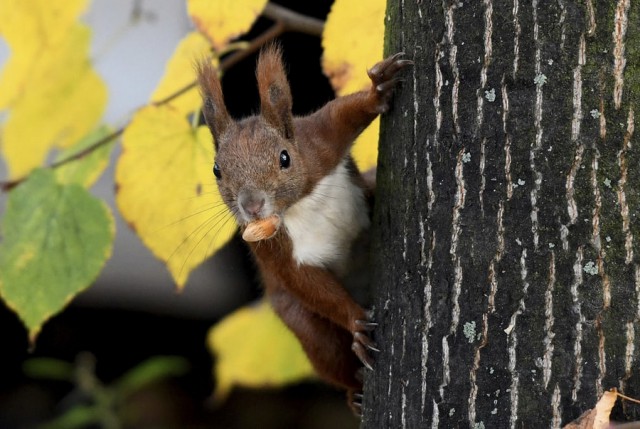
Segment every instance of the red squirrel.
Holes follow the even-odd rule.
[[[256,70],[261,106],[261,113],[235,122],[226,109],[216,69],[206,60],[198,65],[198,80],[203,100],[203,114],[214,140],[216,155],[213,170],[221,196],[243,231],[249,223],[276,215],[283,221],[273,238],[249,243],[255,259],[269,300],[275,311],[297,337],[318,375],[327,381],[347,389],[350,406],[359,412],[363,378],[358,374],[363,365],[371,370],[373,361],[369,351],[378,351],[369,334],[376,325],[343,287],[341,280],[349,268],[348,254],[355,238],[370,226],[370,218],[366,198],[372,186],[358,171],[350,155],[350,149],[354,140],[379,114],[387,111],[393,90],[399,80],[396,76],[399,71],[413,63],[398,53],[373,66],[367,73],[373,83],[370,89],[334,99],[312,114],[301,117],[292,116],[292,98],[279,46],[271,45],[261,51]]]

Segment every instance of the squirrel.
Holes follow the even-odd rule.
[[[373,83],[370,89],[334,99],[312,114],[300,117],[292,116],[292,98],[279,45],[273,43],[260,52],[256,72],[261,106],[260,114],[236,121],[228,114],[216,68],[208,60],[197,64],[198,81],[203,101],[203,115],[213,137],[216,154],[213,170],[221,196],[243,231],[250,223],[275,215],[282,219],[281,227],[269,239],[248,243],[253,254],[268,298],[274,310],[298,339],[318,375],[324,380],[347,390],[348,403],[357,415],[360,411],[363,385],[361,372],[362,366],[371,369],[374,362],[370,352],[379,350],[369,335],[376,325],[343,287],[340,281],[348,270],[348,255],[354,240],[371,225],[367,197],[372,196],[374,183],[360,174],[350,155],[350,149],[357,136],[380,114],[387,111],[394,88],[399,81],[397,73],[413,63],[398,53],[374,65],[367,73]]]

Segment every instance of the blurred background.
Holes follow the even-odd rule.
[[[164,265],[154,258],[122,220],[114,206],[113,163],[92,191],[112,206],[117,223],[113,255],[95,284],[76,298],[64,312],[45,324],[35,349],[29,353],[26,332],[15,315],[0,302],[0,429],[36,427],[84,400],[68,383],[36,380],[25,375],[22,364],[32,357],[51,357],[73,362],[80,356],[93,356],[97,376],[107,383],[148,358],[159,355],[181,355],[190,365],[186,374],[169,379],[137,393],[127,406],[132,416],[128,428],[297,428],[356,427],[357,422],[345,405],[343,393],[314,382],[270,391],[235,390],[224,404],[214,406],[209,399],[214,383],[211,376],[212,360],[205,347],[205,335],[210,326],[235,309],[260,297],[261,293],[247,249],[238,237],[192,274],[184,291],[178,294]],[[183,0],[94,0],[83,19],[93,30],[92,48],[95,67],[108,85],[109,102],[103,122],[117,128],[123,126],[137,108],[144,105],[163,74],[165,65],[181,38],[193,29]],[[294,115],[311,112],[333,98],[333,92],[320,67],[321,49],[319,37],[289,33],[280,38],[288,67],[294,102]],[[248,116],[257,110],[258,99],[254,75],[256,56],[250,56],[229,70],[222,79],[229,112],[236,117]],[[331,0],[300,1],[273,2],[298,12],[324,20],[331,7]],[[261,17],[244,39],[249,40],[269,28],[270,21]],[[9,50],[0,37],[0,66],[8,59]],[[0,193],[0,211],[4,210],[6,195]],[[6,167],[0,163],[0,179],[6,178]]]

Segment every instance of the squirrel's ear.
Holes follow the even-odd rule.
[[[203,114],[207,124],[213,136],[215,149],[218,150],[219,141],[221,137],[233,122],[225,106],[220,82],[216,70],[208,59],[203,59],[196,64],[196,68],[200,90],[203,101]]]
[[[262,50],[260,54],[256,71],[261,104],[261,113],[268,123],[278,130],[285,139],[292,139],[293,135],[292,100],[289,84],[284,69],[280,48],[277,44],[272,44]]]

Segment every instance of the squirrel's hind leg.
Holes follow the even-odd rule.
[[[327,319],[308,310],[295,296],[283,289],[269,292],[269,297],[274,310],[297,337],[314,368],[320,377],[329,382],[352,391],[360,392],[362,388],[362,379],[357,373],[362,366],[361,362],[352,351],[353,337],[351,333]]]

